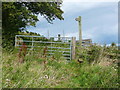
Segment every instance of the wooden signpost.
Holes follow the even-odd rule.
[[[81,20],[81,16],[80,16],[74,20],[78,21],[79,27],[79,43],[81,47],[82,45],[82,29]]]

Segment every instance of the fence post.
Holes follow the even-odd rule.
[[[32,36],[32,56],[33,54],[33,44],[34,46],[33,41],[34,40]]]
[[[33,36],[32,38],[32,49],[33,47]]]
[[[72,37],[72,59],[75,59],[75,53],[76,41],[76,37]]]
[[[17,36],[15,36],[15,48],[17,45]]]

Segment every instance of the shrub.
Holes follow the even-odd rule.
[[[102,50],[100,46],[98,46],[92,45],[94,46],[86,47],[82,47],[81,49],[77,48],[76,54],[77,53],[76,55],[80,57],[77,57],[82,59],[83,59],[83,60],[88,62],[91,63],[94,61],[97,62],[98,61],[100,56],[102,52],[100,51]]]

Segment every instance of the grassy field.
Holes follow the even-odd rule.
[[[2,58],[3,65],[2,70],[3,75],[2,82],[2,87],[5,88],[117,88],[119,87],[118,72],[118,54],[119,54],[117,49],[114,47],[108,47],[110,48],[97,46],[93,46],[88,48],[83,47],[80,51],[80,49],[76,47],[76,59],[71,61],[70,62],[64,59],[64,57],[58,54],[55,55],[55,58],[47,58],[39,56],[39,54],[35,55],[33,55],[27,54],[25,58],[25,62],[21,64],[19,63],[18,62],[17,52],[15,49],[13,52],[9,53],[3,50],[3,60]],[[83,63],[81,63],[77,62],[78,59],[83,61]]]

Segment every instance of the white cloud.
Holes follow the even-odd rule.
[[[97,2],[91,2],[93,3],[89,2],[90,3],[82,2],[63,2],[63,5],[61,9],[66,13],[70,12],[74,13],[83,11],[91,9],[95,7],[99,7],[97,6],[101,4],[99,1],[99,3]]]
[[[77,12],[80,12],[92,9],[101,6],[99,7],[104,6],[105,6],[107,5],[103,3],[107,2],[111,2],[118,3],[118,0],[90,0],[92,1],[86,0],[64,0],[63,3],[62,7],[61,8],[64,12],[65,13],[71,12],[72,11],[71,15],[72,14],[73,14]]]
[[[117,35],[118,33],[118,24],[116,24],[112,26],[110,30],[111,31],[107,30],[108,32],[106,33],[113,35]]]
[[[31,32],[35,32],[45,36],[47,36],[47,35],[49,28],[45,27],[47,28],[35,27],[36,28],[33,27],[32,28],[28,28],[28,30]]]
[[[41,16],[39,13],[38,18],[40,22],[42,21],[43,22],[47,20],[42,16]]]
[[[62,0],[65,2],[118,2],[120,0]]]
[[[98,27],[95,27],[91,28],[88,30],[83,31],[83,38],[86,39],[96,39],[96,32],[98,32]]]
[[[65,37],[76,37],[77,41],[78,39],[78,32],[73,32],[75,33],[69,33],[65,34]]]
[[[83,29],[85,29],[82,33],[83,39],[92,39],[94,43],[95,42],[107,41],[108,40],[106,39],[107,37],[109,42],[110,38],[112,42],[112,40],[115,40],[108,37],[112,37],[116,39],[116,36],[118,32],[118,25],[116,19],[118,14],[116,14],[118,11],[116,7],[115,6],[115,10],[114,7],[115,5],[113,6],[113,10],[111,6],[115,3],[110,4],[112,3],[105,4],[102,2],[90,2],[90,4],[87,0],[88,3],[84,2],[79,2],[76,0],[71,0],[67,1],[65,0],[65,2],[63,2],[63,4],[62,8],[65,13],[64,15],[71,15],[71,16],[66,19],[69,19],[75,17],[78,13],[83,14],[84,14],[88,17],[85,17],[83,21],[87,22],[82,25],[85,25]],[[46,22],[46,21],[43,17],[39,15],[38,17],[40,21],[40,23],[35,29],[31,28],[31,31],[39,33],[45,36],[47,36],[48,32],[48,30],[52,30],[50,32],[50,36],[54,36],[61,32],[60,30],[62,29],[66,30],[66,32],[65,36],[70,37],[76,37],[77,41],[78,39],[79,33],[76,27],[78,26],[76,25],[74,25],[75,21],[73,22],[69,20],[71,23],[67,22],[67,20],[62,22],[60,23],[56,21],[53,25],[49,26]],[[90,11],[94,9],[100,7],[110,7],[109,9],[112,10],[112,11],[107,11],[107,8],[106,10],[106,12],[103,10],[104,13],[99,15],[97,14],[94,15],[95,17],[88,18],[90,17],[85,14],[88,14],[92,12]],[[103,9],[105,8],[101,8],[101,10]],[[85,12],[83,11],[87,11],[87,13]],[[75,32],[72,31],[75,30]],[[65,24],[60,24],[63,23]],[[99,1],[101,0],[97,0]],[[105,0],[107,1],[109,0]],[[117,6],[117,3],[116,4]],[[109,6],[106,6],[107,5]]]
[[[89,28],[89,30],[86,30],[82,31],[82,39],[92,39],[93,42],[96,42],[100,40],[104,41],[103,37],[104,38],[103,34],[104,36],[105,34],[109,36],[112,36],[117,35],[118,31],[118,24],[114,24],[116,25],[111,26],[109,30],[106,30],[106,28],[103,28],[105,29],[100,31],[100,27],[97,27]],[[71,37],[76,37],[77,41],[79,38],[79,32],[75,32],[73,33],[69,33],[64,36]],[[110,39],[109,37],[108,41]]]
[[[95,34],[98,28],[97,27],[93,27],[95,28],[92,28],[88,30],[82,31],[82,38],[85,39],[95,39],[96,38]],[[72,33],[68,33],[64,36],[69,37],[76,37],[77,41],[79,38],[79,32],[76,32]]]

